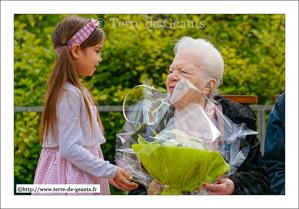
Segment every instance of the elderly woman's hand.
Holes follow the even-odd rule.
[[[210,195],[230,195],[234,193],[235,189],[235,185],[233,181],[227,178],[223,178],[220,176],[217,178],[218,184],[215,184],[203,183],[203,187],[205,187],[207,189],[211,190]]]

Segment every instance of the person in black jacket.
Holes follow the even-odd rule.
[[[169,74],[166,83],[168,93],[172,93],[177,83],[180,79],[185,78],[206,95],[213,102],[218,105],[221,105],[224,116],[225,115],[233,122],[237,124],[244,123],[252,130],[256,130],[256,116],[250,107],[239,104],[216,95],[219,87],[222,81],[222,77],[224,69],[224,63],[220,52],[210,43],[202,39],[194,39],[190,37],[182,37],[176,44],[174,48],[175,58],[169,69]],[[263,195],[269,192],[270,183],[266,167],[260,151],[260,143],[256,135],[249,135],[245,137],[247,142],[250,146],[250,151],[244,162],[240,165],[236,172],[231,175],[227,178],[222,178],[221,176],[217,178],[218,184],[212,184],[204,183],[203,186],[211,191],[209,194],[214,195],[229,195],[233,194],[238,195]],[[139,184],[138,188],[129,192],[129,195],[147,195],[147,191],[143,185]]]

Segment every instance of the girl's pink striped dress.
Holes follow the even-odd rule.
[[[105,139],[97,126],[96,106],[90,106],[94,117],[93,118],[94,133],[90,134],[91,131],[88,125],[89,120],[84,120],[85,116],[84,112],[85,108],[84,103],[77,98],[82,99],[75,88],[75,87],[67,85],[69,95],[69,100],[72,105],[74,112],[80,114],[81,119],[79,121],[69,110],[69,108],[63,109],[66,98],[62,98],[58,106],[59,107],[58,114],[60,117],[58,121],[59,140],[58,145],[60,146],[52,146],[56,144],[50,136],[49,144],[44,143],[43,146],[35,175],[34,184],[100,184],[100,193],[47,193],[50,194],[64,194],[89,194],[110,195],[108,178],[114,179],[117,168],[117,166],[111,164],[107,161],[104,161],[102,151],[99,145],[105,142]],[[46,193],[38,193],[42,195]]]

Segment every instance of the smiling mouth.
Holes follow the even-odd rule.
[[[169,90],[170,92],[174,90],[175,86],[171,86],[170,88],[169,86]]]

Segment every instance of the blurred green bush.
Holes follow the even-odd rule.
[[[154,15],[142,14],[138,15],[114,14],[103,15],[91,14],[85,15],[79,14],[84,17],[103,18],[106,22],[105,32],[106,38],[101,55],[103,60],[93,76],[80,78],[89,88],[100,106],[109,105],[121,105],[126,94],[131,88],[141,83],[147,77],[151,84],[164,92],[166,91],[165,83],[169,66],[174,58],[173,51],[174,40],[187,36],[207,39],[221,51],[225,63],[225,67],[223,83],[220,89],[222,94],[245,95],[258,95],[258,104],[273,104],[274,94],[281,93],[285,90],[285,14],[253,14],[231,15],[227,14],[179,15],[172,14]],[[52,46],[51,37],[55,27],[67,15],[53,14],[15,14],[14,19],[14,106],[42,106],[46,82],[55,62],[56,54]],[[30,112],[14,113],[14,146],[15,158],[14,175],[17,180],[32,183],[38,161],[41,145],[37,143],[41,113]],[[115,134],[122,127],[124,120],[121,112],[100,113],[105,129],[105,135],[108,141],[102,147],[104,158],[114,164]],[[111,194],[124,194],[124,192],[111,187]]]

